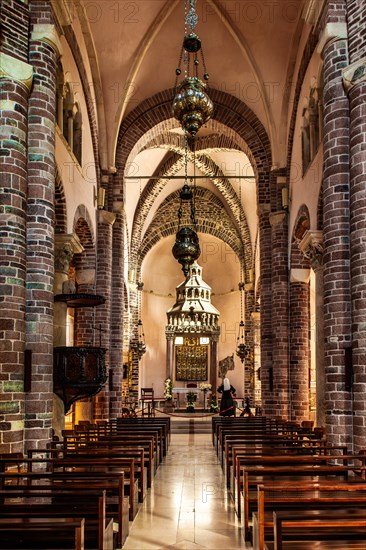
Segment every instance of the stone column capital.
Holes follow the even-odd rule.
[[[104,224],[113,226],[114,222],[115,222],[116,216],[115,214],[106,210],[98,210],[98,222]]]
[[[366,82],[366,57],[363,58],[352,64],[343,70],[343,82],[345,90],[347,94],[357,85]]]
[[[17,82],[21,84],[27,88],[29,93],[33,82],[33,66],[20,60],[13,57],[4,53],[0,53],[0,79],[9,79],[13,81]]]
[[[259,203],[257,207],[257,212],[258,216],[265,214],[270,213],[271,209],[271,205],[268,203]]]
[[[317,47],[317,53],[323,56],[324,49],[326,45],[330,42],[332,42],[340,40],[344,40],[348,38],[347,26],[346,22],[330,22],[326,24],[326,25],[321,35],[320,36],[319,41]]]
[[[270,213],[269,218],[270,225],[273,227],[273,226],[278,225],[283,223],[286,217],[287,213],[286,211],[278,211],[276,212]]]
[[[310,269],[292,268],[290,271],[290,283],[309,283],[310,279]]]
[[[63,52],[62,49],[62,45],[58,34],[55,25],[51,24],[36,24],[33,26],[33,30],[31,34],[31,39],[35,41],[43,41],[49,44],[56,52],[58,56],[61,56]]]
[[[307,230],[304,235],[302,239],[299,243],[299,247],[305,258],[306,258],[310,261],[312,268],[316,271],[323,267],[323,231],[315,231]]]
[[[55,234],[55,267],[56,271],[60,271],[67,274],[69,269],[69,265],[73,255],[77,253],[81,253],[84,249],[78,237],[75,233],[70,234]]]

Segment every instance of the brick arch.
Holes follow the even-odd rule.
[[[85,220],[89,228],[91,236],[92,234],[93,236],[93,226],[91,218],[87,209],[84,205],[79,205],[76,210],[74,215],[73,226],[73,230],[74,232],[79,219],[82,218]],[[92,237],[93,241],[94,244],[94,237]]]
[[[252,255],[251,240],[249,228],[244,211],[238,197],[234,191],[229,181],[223,174],[217,165],[207,156],[198,153],[194,158],[190,151],[189,158],[190,162],[195,162],[196,166],[208,177],[213,180],[217,188],[226,201],[231,212],[234,222],[238,226],[242,226],[242,233],[241,237],[243,244],[243,251],[240,255],[244,260],[245,269],[248,270],[252,262]],[[145,220],[154,201],[158,196],[160,192],[167,184],[167,180],[159,180],[153,179],[148,182],[144,189],[137,206],[134,219],[131,238],[131,263],[136,263],[139,256],[138,248],[140,247],[142,228]],[[156,175],[166,175],[175,173],[183,166],[183,156],[184,152],[177,146],[172,150],[173,154],[165,158]],[[177,212],[179,199],[177,198],[176,210]],[[197,210],[201,212],[205,209],[201,207]],[[173,220],[177,216],[173,213]],[[169,145],[170,148],[174,146]]]
[[[307,269],[310,267],[309,260],[305,258],[299,248],[299,243],[303,237],[306,231],[310,229],[310,216],[308,208],[304,203],[299,208],[293,230],[292,234],[291,245],[290,267],[294,269]]]
[[[207,150],[207,149],[212,150],[228,151],[233,150],[242,150],[242,148],[238,141],[233,136],[225,135],[221,133],[214,134],[200,137],[198,136],[195,141],[195,148],[196,152]],[[163,147],[172,149],[176,148],[183,150],[185,146],[185,140],[183,135],[182,135],[167,131],[166,127],[164,127],[161,132],[154,132],[151,137],[149,131],[148,135],[149,139],[145,142],[141,143],[139,152],[152,148]]]
[[[79,206],[75,213],[73,227],[73,231],[78,237],[84,249],[80,254],[75,254],[73,258],[73,265],[76,271],[76,278],[78,283],[78,273],[80,277],[81,272],[88,270],[95,270],[96,264],[96,250],[93,236],[91,228],[92,227],[90,218],[84,205],[79,205]],[[94,280],[87,283],[83,281],[82,285],[85,291],[95,287],[95,277]],[[80,286],[78,290],[82,290]]]
[[[243,256],[242,249],[243,249],[241,239],[239,234],[219,197],[207,189],[198,186],[196,191],[197,231],[203,233],[212,235],[218,238],[229,246],[239,258]],[[167,197],[159,207],[145,235],[138,252],[138,270],[140,270],[143,260],[149,250],[161,239],[177,233],[177,212],[179,205],[179,189]],[[189,213],[185,212],[181,225],[190,225]],[[245,264],[245,270],[249,269],[250,265]]]
[[[270,141],[264,127],[251,109],[238,99],[222,91],[210,89],[210,96],[214,104],[214,112],[211,124],[220,123],[242,139],[247,146],[242,149],[247,155],[257,176],[258,192],[258,202],[270,203],[270,170],[272,161]],[[174,92],[171,88],[157,94],[144,101],[128,114],[121,124],[117,143],[116,162],[117,171],[123,174],[132,150],[137,142],[153,127],[164,121],[168,123],[171,118],[171,111]],[[123,196],[122,177],[114,179],[118,188],[114,192]]]
[[[55,233],[61,233],[63,234],[67,232],[67,212],[66,201],[63,184],[59,171],[56,166],[55,175],[55,229]]]

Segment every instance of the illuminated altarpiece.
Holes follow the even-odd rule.
[[[167,354],[166,375],[174,381],[179,382],[202,381],[209,381],[215,388],[218,357],[218,341],[220,330],[218,323],[219,317],[219,312],[211,303],[211,288],[202,279],[202,269],[195,261],[190,267],[187,277],[176,289],[176,302],[167,312],[168,322],[166,326]]]

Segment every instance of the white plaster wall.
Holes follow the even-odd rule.
[[[82,119],[82,166],[80,166],[71,152],[69,146],[61,135],[56,125],[56,139],[55,150],[56,162],[64,188],[66,201],[67,213],[67,232],[72,232],[75,212],[79,205],[84,205],[88,211],[92,222],[92,231],[95,239],[95,209],[94,200],[97,184],[94,155],[87,109],[77,68],[71,52],[64,37],[61,37],[63,49],[63,55],[61,61],[67,81],[70,82],[81,111]]]
[[[302,173],[301,131],[301,122],[303,109],[311,89],[318,81],[321,68],[321,60],[318,54],[315,53],[310,63],[304,79],[301,91],[301,95],[298,107],[295,129],[290,176],[290,209],[289,232],[289,245],[291,242],[292,234],[299,208],[302,204],[306,204],[309,210],[311,229],[317,229],[317,213],[319,194],[322,182],[322,175],[323,155],[322,144],[320,143],[318,151],[303,177]]]

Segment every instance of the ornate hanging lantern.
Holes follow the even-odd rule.
[[[201,41],[194,30],[198,20],[195,9],[195,0],[185,0],[185,35],[176,72],[175,95],[173,103],[173,114],[180,122],[184,131],[187,132],[194,138],[203,124],[209,120],[213,112],[213,104],[206,92],[207,84],[202,81],[198,76],[198,69],[200,62],[198,55],[199,52],[204,72],[203,77],[207,83],[209,77],[206,68]],[[181,67],[182,59],[184,66],[184,78],[178,85],[178,80],[182,73]],[[189,75],[191,69],[193,74]],[[187,11],[189,4],[189,11]]]
[[[244,360],[248,353],[247,347],[245,343],[245,325],[243,319],[243,301],[244,283],[241,281],[239,284],[240,297],[241,311],[241,319],[239,325],[239,330],[237,339],[237,343],[236,354],[240,359],[243,364]]]
[[[136,351],[139,361],[146,351],[145,337],[144,333],[143,324],[141,318],[141,300],[140,293],[143,289],[143,284],[140,280],[137,284],[138,298],[138,321],[136,327],[136,334],[137,340],[131,347]]]
[[[199,129],[211,117],[213,110],[213,104],[206,92],[206,84],[198,78],[198,67],[200,63],[197,52],[200,52],[204,73],[204,80],[208,81],[209,76],[206,69],[201,42],[194,30],[198,20],[195,10],[195,0],[185,0],[185,35],[176,72],[176,78],[175,87],[176,93],[173,103],[173,114],[181,123],[185,138],[185,182],[180,194],[180,206],[178,212],[178,230],[175,243],[172,250],[173,255],[181,265],[186,277],[189,272],[189,268],[200,255],[199,241],[196,228],[197,224],[195,212],[195,183],[190,187],[188,183],[187,167],[188,163],[188,133],[192,139],[191,147],[195,156],[195,145],[194,140]],[[190,226],[181,226],[184,205],[190,203]],[[184,66],[184,78],[178,85],[178,79],[182,73],[181,66],[182,58]],[[188,75],[192,67],[193,75]]]

